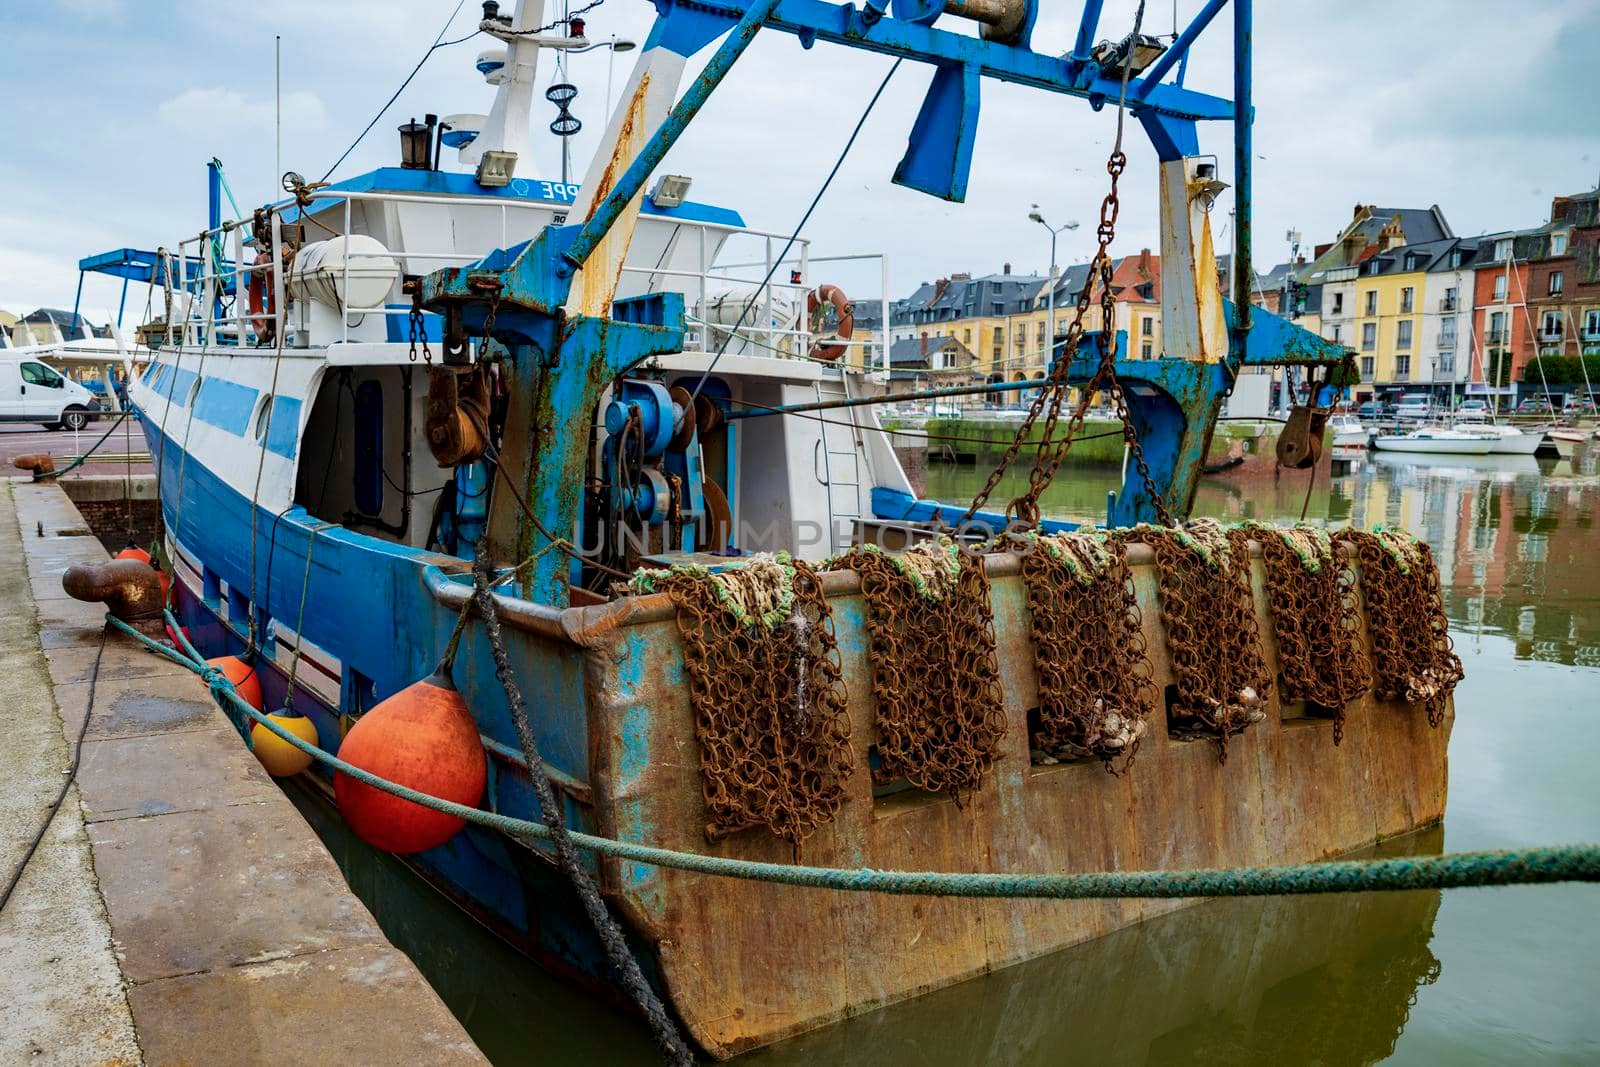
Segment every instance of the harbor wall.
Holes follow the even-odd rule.
[[[410,960],[390,944],[313,831],[258,763],[194,674],[105,626],[103,606],[69,599],[61,589],[61,573],[72,563],[105,561],[108,553],[60,485],[13,480],[4,487],[15,514],[0,515],[0,539],[27,562],[26,613],[32,632],[27,648],[9,648],[8,655],[32,655],[48,673],[50,696],[29,705],[35,728],[68,745],[83,737],[76,786],[0,923],[0,944],[8,961],[47,956],[52,964],[21,973],[10,967],[0,985],[9,1004],[30,1004],[29,992],[79,1009],[47,1016],[17,1049],[16,1062],[197,1063],[332,1063],[482,1064],[486,1061]],[[37,920],[49,911],[36,878],[60,869],[56,854],[76,833],[87,840],[87,855],[50,894],[88,896],[74,930]],[[0,1060],[12,1062],[8,1027],[0,1027]],[[97,940],[105,947],[99,955],[64,950]],[[48,783],[59,788],[61,765],[49,760]],[[84,1008],[83,987],[101,1001]],[[104,1052],[80,1057],[68,1050],[80,1047]],[[41,810],[27,809],[29,829]]]

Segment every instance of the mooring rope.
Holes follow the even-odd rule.
[[[85,463],[128,417],[132,409],[126,406],[105,433],[84,452],[63,468],[34,474],[31,479],[36,482],[58,478]]]
[[[1267,867],[1057,874],[907,871],[810,867],[703,855],[621,841],[568,830],[567,838],[579,848],[625,861],[716,876],[809,888],[919,896],[1062,899],[1237,897],[1456,888],[1600,881],[1600,845],[1566,845],[1384,859],[1335,861]],[[164,618],[185,651],[160,643],[108,614],[109,624],[198,675],[249,741],[244,723],[254,720],[288,743],[330,767],[370,786],[437,811],[512,835],[549,839],[553,833],[547,825],[450,802],[373,775],[294,735],[236,695],[232,683],[196,653],[168,610]]]

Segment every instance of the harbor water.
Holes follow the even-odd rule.
[[[867,1015],[744,1057],[764,1067],[806,1063],[909,1065],[1092,1063],[1594,1063],[1600,1056],[1594,1006],[1600,994],[1600,888],[1565,886],[1226,901],[1202,904],[1070,950]],[[1206,479],[1194,511],[1226,520],[1292,520],[1301,514],[1338,524],[1403,526],[1431,542],[1441,571],[1447,613],[1468,677],[1457,692],[1447,812],[1443,827],[1383,846],[1387,851],[1452,851],[1600,840],[1600,699],[1600,479],[1593,450],[1573,461],[1426,456],[1360,459],[1350,474],[1310,485],[1301,471],[1249,482]],[[643,1025],[536,969],[412,876],[402,864],[355,841],[310,794],[290,789],[394,944],[409,953],[493,1062],[657,1062]],[[1047,514],[1091,519],[1102,515],[1116,472],[1068,471],[1043,497]],[[987,471],[934,466],[925,495],[953,501],[969,499]]]

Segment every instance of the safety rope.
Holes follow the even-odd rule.
[[[896,895],[1050,899],[1167,898],[1261,896],[1451,888],[1600,881],[1600,844],[1552,846],[1385,859],[1335,861],[1267,867],[1053,874],[902,871],[813,867],[752,861],[690,853],[615,840],[568,830],[565,836],[578,848],[624,861],[717,876],[811,888]],[[108,614],[109,624],[200,676],[230,717],[259,722],[278,737],[333,769],[380,790],[478,825],[513,835],[547,839],[554,833],[549,826],[440,799],[386,780],[346,762],[290,732],[239,698],[226,677],[199,657],[167,611],[166,620],[186,652],[158,642]]]

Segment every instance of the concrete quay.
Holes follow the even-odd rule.
[[[195,675],[105,628],[101,607],[72,600],[61,591],[60,574],[72,562],[104,560],[108,555],[64,492],[54,484],[0,479],[0,727],[9,742],[0,753],[0,880],[9,876],[55,799],[87,714],[79,773],[0,920],[0,1064],[140,1065],[308,1063],[481,1065],[486,1060],[412,963],[389,943],[312,830],[247,750]]]

